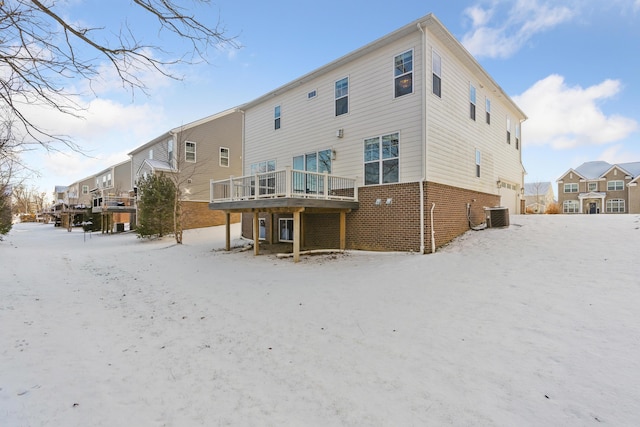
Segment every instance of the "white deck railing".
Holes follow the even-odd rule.
[[[327,173],[319,173],[287,169],[239,177],[231,177],[225,180],[210,180],[210,199],[212,203],[285,197],[286,198],[308,198],[330,200],[340,200],[357,201],[357,189],[355,185],[356,179],[334,176]]]

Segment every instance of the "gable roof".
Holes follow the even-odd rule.
[[[529,196],[542,195],[547,193],[551,187],[551,182],[534,182],[532,183],[525,183],[524,186],[525,191],[524,195]]]
[[[136,174],[139,175],[143,169],[148,168],[153,172],[175,172],[175,169],[171,167],[171,166],[168,162],[152,159],[145,159],[137,170]]]
[[[597,179],[602,177],[605,175],[611,170],[616,167],[633,177],[638,177],[640,174],[640,162],[634,162],[611,164],[605,161],[590,161],[582,164],[574,170],[569,170],[575,172],[585,179]],[[562,179],[568,172],[561,176]]]

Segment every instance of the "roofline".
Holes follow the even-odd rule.
[[[129,163],[133,160],[130,158],[127,159],[114,165],[112,165],[107,167],[93,175],[93,177],[97,177],[96,176],[108,171],[108,170],[113,169],[117,167],[121,166],[127,163]]]
[[[559,177],[556,181],[556,183],[557,183],[563,179],[566,175],[572,172],[576,174],[580,177],[585,180],[588,180],[588,178],[584,177],[582,174],[578,173],[575,169],[571,168],[569,170]]]
[[[397,30],[386,35],[321,67],[267,93],[237,108],[245,110],[292,89],[306,82],[328,73],[371,52],[396,41],[422,28],[426,28],[440,40],[449,46],[454,46],[453,52],[472,72],[479,74],[503,96],[526,120],[527,116],[468,51],[446,28],[436,17],[433,13],[429,14],[406,25]]]
[[[174,134],[184,131],[208,122],[214,120],[218,119],[231,114],[242,111],[243,104],[223,111],[203,118],[197,120],[181,126],[176,127],[170,130],[169,133]]]
[[[618,168],[619,169],[627,175],[629,176],[633,176],[634,175],[622,167],[618,164],[613,164],[611,167],[602,174],[601,173],[600,177],[603,177],[613,170],[614,168]]]

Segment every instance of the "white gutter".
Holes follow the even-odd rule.
[[[416,23],[418,28],[422,34],[422,85],[421,95],[422,99],[421,106],[421,115],[422,127],[421,125],[422,139],[421,149],[422,157],[422,177],[419,182],[420,200],[420,253],[425,254],[425,246],[424,205],[424,182],[426,179],[426,135],[426,85],[426,34],[420,23]],[[431,229],[433,234],[433,220],[432,222]]]

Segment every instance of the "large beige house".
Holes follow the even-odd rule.
[[[530,183],[525,183],[524,190],[525,209],[526,213],[544,214],[549,206],[555,202],[555,197],[552,182],[532,182]]]
[[[593,161],[584,163],[575,169],[570,169],[558,179],[558,201],[564,213],[572,214],[577,213],[593,214],[606,213],[640,213],[640,188],[638,184],[640,180],[640,162],[636,162],[612,164],[604,161]]]
[[[302,248],[341,248],[430,252],[472,227],[485,222],[488,207],[505,207],[512,213],[521,213],[524,169],[521,161],[522,145],[521,124],[527,117],[504,91],[439,21],[430,14],[244,105],[244,136],[243,177],[213,182],[211,209],[247,213],[243,222],[243,235],[272,242],[293,242],[295,255]]]
[[[211,178],[221,179],[240,175],[242,170],[242,112],[236,107],[170,130],[130,152],[131,182],[132,188],[137,188],[137,181],[146,174],[163,173],[170,175],[181,192],[183,220],[183,228],[187,229],[220,225],[225,223],[225,217],[222,212],[209,210],[208,206],[210,199],[210,188],[209,183]],[[239,214],[232,221],[239,222]]]

